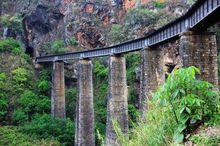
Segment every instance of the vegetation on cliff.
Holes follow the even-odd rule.
[[[70,50],[66,44],[70,44],[74,51],[82,49],[81,45],[85,48],[88,42],[95,46],[105,38],[106,44],[113,44],[124,41],[128,39],[144,36],[146,32],[150,32],[170,21],[176,17],[167,5],[172,5],[168,2],[152,2],[145,5],[127,11],[124,16],[121,23],[112,22],[114,23],[107,22],[109,26],[103,30],[104,35],[100,38],[101,35],[94,30],[91,24],[101,26],[100,21],[95,14],[88,12],[82,13],[88,16],[92,16],[92,22],[83,21],[83,25],[80,25],[80,30],[70,25],[67,29],[74,29],[80,32],[73,36],[67,40],[62,38],[57,39],[54,35],[46,34],[53,41],[43,40],[39,46],[33,43],[39,43],[40,39],[44,38],[42,34],[30,34],[37,30],[24,30],[29,32],[29,36],[26,38],[31,40],[21,43],[20,41],[10,38],[0,40],[0,141],[0,145],[73,145],[74,142],[75,124],[74,124],[77,94],[76,79],[66,75],[66,81],[70,84],[66,90],[66,111],[67,119],[55,119],[50,117],[51,99],[51,68],[46,65],[40,70],[36,70],[32,59],[29,55],[25,53],[26,45],[32,43],[41,49],[46,54],[63,53]],[[219,126],[219,102],[218,93],[211,90],[212,85],[206,82],[198,80],[194,77],[198,70],[192,67],[191,68],[174,71],[169,77],[167,81],[155,94],[154,98],[149,105],[150,109],[146,116],[146,121],[139,121],[138,102],[139,75],[140,53],[131,53],[126,55],[127,81],[129,94],[128,99],[129,125],[131,130],[127,136],[120,133],[120,129],[115,128],[118,132],[119,140],[122,145],[170,145],[179,142],[188,140],[201,145],[210,143],[214,145],[219,142],[219,136],[211,137],[202,137],[195,135],[188,137],[202,124]],[[95,119],[95,128],[96,144],[99,145],[103,144],[105,138],[106,116],[106,98],[108,90],[108,67],[107,58],[103,57],[98,59],[93,59],[94,97]],[[0,27],[8,28],[18,34],[23,34],[22,17],[17,13],[13,15],[4,15],[0,17]],[[49,22],[41,20],[40,25],[36,25],[37,28],[43,27]],[[218,46],[220,44],[219,33],[218,34]],[[74,19],[74,23],[80,24],[81,23]],[[53,16],[45,13],[45,17],[49,19],[47,15]],[[176,5],[182,5],[178,1]],[[193,4],[192,0],[188,3]],[[20,37],[13,36],[15,39]],[[93,36],[99,36],[98,39]],[[35,15],[31,15],[33,19]]]

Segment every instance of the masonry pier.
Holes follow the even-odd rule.
[[[140,97],[139,101],[140,101],[139,105],[140,110],[143,114],[147,111],[148,107],[148,100],[152,98],[152,93],[163,83],[165,79],[165,75],[163,69],[164,67],[163,50],[158,48],[146,48],[142,50],[141,55],[141,68],[140,87]]]
[[[197,75],[200,79],[205,80],[215,85],[218,85],[218,75],[217,54],[217,49],[216,36],[214,33],[210,32],[201,32],[203,33],[188,31],[182,34],[180,40],[180,54],[182,62],[183,67],[194,66],[200,69],[201,71],[201,75]]]
[[[52,82],[52,88],[51,105],[51,113],[53,117],[62,118],[66,118],[65,103],[65,87],[64,70],[64,62],[62,61],[57,61],[53,62]]]
[[[78,95],[76,111],[76,126],[75,145],[78,146],[95,146],[94,124],[94,116],[93,97],[93,90],[92,71],[92,61],[88,59],[84,59],[79,61],[78,66]]]
[[[109,59],[109,88],[107,108],[107,114],[106,135],[106,145],[109,146],[117,146],[118,144],[116,138],[117,138],[113,125],[113,121],[116,121],[120,127],[123,133],[126,133],[128,130],[128,113],[127,92],[126,69],[126,64],[125,57],[121,56],[110,56]]]

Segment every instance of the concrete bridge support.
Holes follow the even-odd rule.
[[[108,95],[107,112],[107,117],[106,138],[106,145],[109,146],[115,146],[119,145],[116,140],[117,137],[114,128],[113,124],[113,120],[117,121],[123,133],[126,133],[128,130],[128,114],[127,91],[126,70],[126,62],[124,57],[122,56],[110,56],[109,63],[109,91]]]
[[[54,62],[53,63],[52,83],[52,88],[51,111],[53,117],[64,118],[66,118],[65,105],[65,88],[64,71],[64,62],[62,61],[56,61]]]
[[[156,48],[145,48],[147,49],[143,49],[141,53],[141,68],[140,87],[140,98],[139,96],[140,104],[140,109],[144,117],[144,113],[147,111],[148,107],[148,100],[152,98],[152,93],[163,83],[165,79],[164,69],[164,64],[163,53],[162,49]]]
[[[78,66],[78,91],[79,89],[78,95],[76,111],[76,126],[75,145],[78,146],[95,146],[94,124],[94,116],[93,97],[93,90],[92,71],[92,62],[91,60],[87,60],[83,59],[85,60],[80,60]]]
[[[180,40],[180,54],[182,62],[182,65],[185,67],[190,66],[194,66],[198,67],[201,71],[201,75],[198,76],[200,79],[205,80],[215,85],[218,85],[218,77],[217,52],[217,48],[216,37],[214,33],[208,32],[198,33],[190,31],[189,31],[182,34]]]

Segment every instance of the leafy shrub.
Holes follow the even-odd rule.
[[[18,41],[17,41],[12,38],[6,38],[8,39],[0,40],[0,52],[8,52],[12,53],[16,55],[21,53],[22,51],[22,50]]]
[[[55,54],[62,53],[66,52],[65,44],[63,40],[55,40],[57,41],[50,42],[43,45],[43,47],[47,53],[51,54]]]
[[[111,42],[116,43],[123,42],[126,38],[126,36],[123,29],[124,26],[119,24],[113,24],[109,33],[108,32],[109,36],[109,40],[110,38]]]
[[[51,85],[49,81],[45,80],[39,80],[38,83],[38,88],[40,92],[41,93],[45,93],[49,91],[50,88],[51,90]]]
[[[73,46],[77,46],[78,44],[78,43],[75,37],[71,37],[69,40],[69,44]]]
[[[147,9],[143,7],[139,7],[134,9],[129,10],[125,17],[126,22],[125,20],[126,27],[129,27],[130,28],[134,26],[148,26],[152,24],[155,24],[157,20],[156,13],[151,10]]]
[[[67,89],[65,92],[66,96],[65,94],[66,100],[66,109],[67,117],[69,117],[71,119],[75,118],[76,101],[77,97],[77,89],[75,88],[71,88],[73,89]]]
[[[21,124],[28,121],[28,116],[25,112],[24,110],[20,109],[16,109],[13,114],[12,117],[13,121],[18,124]]]
[[[38,113],[39,114],[48,113],[50,109],[50,99],[48,97],[44,96],[40,96],[32,92],[33,91],[26,90],[17,101],[18,107],[15,111],[13,115],[13,120],[17,123],[22,123],[25,122],[23,121],[30,120],[32,116]],[[21,120],[23,119],[23,118],[27,120]]]
[[[0,73],[0,117],[4,116],[7,112],[8,100],[5,96],[6,96],[6,94],[4,90],[4,84],[6,80],[6,76],[5,73]]]
[[[129,85],[133,84],[135,82],[136,78],[136,70],[140,63],[140,54],[138,53],[134,53],[126,55],[126,66],[127,70],[126,68],[126,73],[128,84]]]
[[[102,64],[101,63],[100,61],[96,60],[95,60],[93,64],[94,64],[95,68],[94,66],[94,71],[93,71],[95,75],[96,76],[100,79],[103,79],[107,77],[108,75],[108,68],[106,67]]]
[[[3,146],[7,145],[14,146],[47,146],[51,145],[56,146],[60,146],[61,144],[57,141],[46,138],[47,139],[38,139],[35,137],[30,137],[30,135],[27,135],[23,133],[19,132],[19,128],[10,126],[4,126],[0,127],[0,145]]]
[[[24,68],[18,68],[12,71],[13,79],[16,83],[23,84],[24,84],[24,82],[28,80],[28,75],[29,75],[28,71]]]
[[[166,5],[166,3],[159,2],[155,1],[153,1],[152,4],[154,7],[159,8],[164,8]]]
[[[213,90],[213,85],[204,81],[198,80],[195,77],[196,73],[200,73],[198,69],[194,67],[190,67],[173,71],[169,76],[165,84],[159,88],[157,92],[152,96],[154,97],[152,101],[149,101],[149,109],[146,115],[146,121],[141,121],[136,125],[134,125],[134,129],[131,131],[129,136],[124,136],[116,126],[117,133],[119,138],[118,139],[122,146],[125,145],[135,146],[136,145],[171,145],[174,139],[177,142],[182,142],[186,136],[195,130],[202,123],[217,117],[214,115],[219,115],[219,106],[218,108],[219,100],[218,93]]]
[[[8,28],[12,29],[17,32],[21,32],[23,28],[22,27],[22,19],[21,15],[20,15],[16,13],[15,15],[6,15],[8,14],[0,16],[0,24],[4,26],[4,27],[8,27]]]
[[[74,125],[72,121],[68,119],[64,119],[54,118],[50,116],[52,115],[48,115],[44,114],[46,115],[36,115],[34,116],[32,121],[28,123],[27,123],[21,127],[21,132],[23,132],[29,135],[31,135],[38,138],[52,138],[57,140],[64,145],[73,145],[74,143]]]
[[[200,122],[208,120],[214,117],[212,116],[217,114],[218,108],[217,106],[219,102],[218,93],[213,90],[214,86],[207,82],[199,80],[195,78],[196,73],[200,73],[198,69],[194,67],[189,67],[189,68],[177,70],[172,73],[168,78],[165,84],[158,91],[154,96],[159,100],[161,105],[170,107],[170,111],[172,115],[176,122],[177,126],[175,129],[174,139],[178,142],[182,142],[186,136],[192,132]]]
[[[30,86],[29,81],[28,81],[31,75],[29,71],[27,69],[19,67],[19,68],[16,69],[12,71],[12,76],[13,88],[17,90],[15,91],[18,91],[18,93],[22,93],[26,87],[27,89]]]

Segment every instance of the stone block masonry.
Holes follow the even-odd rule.
[[[95,146],[94,124],[94,116],[93,97],[93,90],[92,71],[92,61],[88,59],[83,59],[85,60],[80,60],[78,64],[78,96],[76,110],[76,126],[75,145],[78,146]]]
[[[180,54],[182,62],[183,67],[194,66],[200,69],[201,71],[201,75],[197,75],[199,79],[205,80],[215,85],[218,85],[218,75],[217,54],[217,48],[216,37],[214,33],[210,32],[196,33],[197,32],[187,31],[181,35],[180,42]]]
[[[128,106],[127,97],[128,91],[127,91],[126,70],[126,62],[124,57],[122,56],[110,56],[109,61],[109,88],[107,108],[107,115],[106,136],[106,145],[109,146],[115,146],[119,145],[116,139],[117,137],[114,128],[113,123],[114,119],[117,122],[121,129],[124,134],[128,131]]]
[[[148,100],[152,98],[152,93],[163,83],[164,83],[165,78],[164,69],[164,55],[162,49],[156,48],[145,48],[147,49],[143,49],[141,53],[141,68],[140,87],[140,97],[139,102],[140,100],[139,107],[144,117],[144,113],[147,111],[148,107]]]
[[[64,71],[64,62],[62,61],[55,61],[57,62],[53,62],[52,83],[52,88],[51,111],[52,116],[58,118],[66,118],[65,103],[65,88]]]

